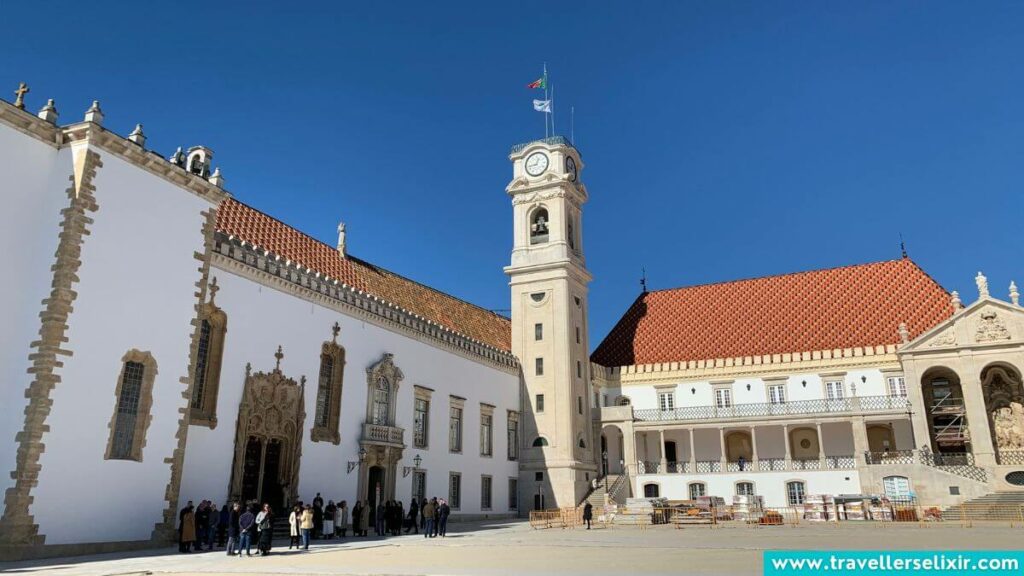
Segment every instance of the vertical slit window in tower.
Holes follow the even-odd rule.
[[[543,338],[543,324],[539,323],[535,323],[535,341],[541,341]]]
[[[544,375],[544,362],[543,358],[539,357],[535,359],[535,375],[540,376]]]

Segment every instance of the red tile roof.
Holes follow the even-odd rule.
[[[608,367],[812,351],[899,343],[898,325],[905,321],[912,339],[953,314],[949,294],[910,259],[883,262],[642,293],[591,356],[594,362]]]
[[[503,351],[511,351],[511,323],[509,319],[408,279],[349,255],[343,259],[335,248],[319,241],[253,208],[233,199],[227,199],[217,212],[216,230],[244,240],[292,261],[398,306],[463,335]]]

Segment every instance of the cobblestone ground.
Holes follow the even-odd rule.
[[[815,549],[819,550],[894,549],[962,550],[975,549],[1020,549],[1024,543],[1024,528],[1001,524],[964,528],[954,525],[845,524],[841,526],[805,524],[795,527],[690,527],[680,530],[665,526],[647,528],[621,527],[590,530],[533,530],[524,522],[492,524],[471,523],[455,525],[446,538],[427,539],[413,535],[382,539],[348,539],[341,541],[316,541],[309,551],[297,552],[277,544],[269,557],[229,558],[223,551],[183,554],[167,549],[142,553],[101,555],[59,560],[0,564],[0,572],[36,575],[85,576],[150,574],[161,575],[307,574],[312,575],[413,575],[598,574],[761,574],[761,552],[767,549]]]

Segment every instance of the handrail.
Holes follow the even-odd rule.
[[[776,403],[749,403],[720,407],[713,405],[682,407],[669,410],[651,409],[634,410],[634,419],[641,421],[696,421],[730,419],[752,417],[850,413],[906,411],[910,408],[909,400],[903,396],[863,396],[841,399],[829,400],[823,399]]]

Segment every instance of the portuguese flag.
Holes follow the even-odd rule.
[[[547,85],[547,80],[546,75],[528,84],[526,88],[533,89],[546,89]]]

